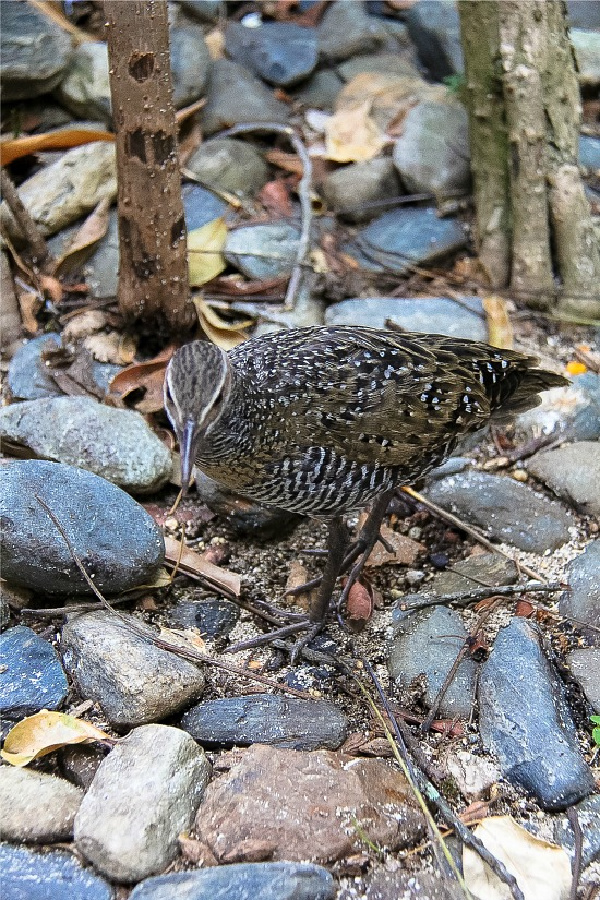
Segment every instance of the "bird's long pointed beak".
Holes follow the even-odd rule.
[[[186,421],[180,437],[181,480],[181,484],[183,493],[187,493],[190,485],[195,458],[196,430],[194,421],[190,419]]]

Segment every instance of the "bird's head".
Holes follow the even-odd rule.
[[[231,366],[226,352],[207,341],[194,341],[178,349],[172,357],[167,367],[164,385],[164,406],[180,445],[182,487],[184,492],[188,489],[199,441],[203,436],[207,435],[220,414],[229,397],[231,390]]]

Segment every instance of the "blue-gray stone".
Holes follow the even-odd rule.
[[[429,264],[466,246],[467,238],[464,228],[456,220],[438,218],[436,210],[432,207],[393,210],[376,219],[358,233],[354,241],[345,246],[344,250],[356,259],[364,270],[381,273],[390,272],[401,275],[407,272],[416,264]]]
[[[60,335],[51,333],[30,340],[19,348],[10,362],[8,372],[8,384],[13,400],[29,400],[59,396],[63,393],[49,373],[43,357],[45,353],[55,351],[61,348],[62,342]]]
[[[575,806],[575,811],[581,830],[581,864],[582,870],[595,861],[600,858],[600,794],[596,793]],[[568,852],[572,858],[575,853],[575,837],[570,823],[566,817],[560,817],[555,820],[554,827],[554,840]]]
[[[403,122],[403,132],[394,145],[393,160],[404,185],[409,193],[431,193],[440,198],[466,194],[470,188],[471,177],[469,161],[470,155],[467,112],[460,104],[430,103],[420,103],[409,111]]]
[[[0,468],[0,512],[3,577],[15,584],[53,594],[87,594],[91,592],[59,530],[37,498],[44,501],[68,536],[76,553],[100,591],[115,593],[151,582],[163,562],[164,542],[161,531],[146,511],[127,494],[111,483],[85,470],[43,460],[10,461]]]
[[[223,598],[215,597],[209,597],[198,600],[180,600],[169,613],[169,621],[177,627],[198,629],[208,639],[228,634],[238,622],[240,613],[239,606],[232,602]]]
[[[239,123],[254,122],[274,122],[278,124],[287,124],[289,116],[288,107],[281,101],[276,99],[269,88],[244,67],[233,61],[225,59],[218,59],[213,61],[209,71],[206,92],[206,104],[201,113],[201,121],[204,132],[210,134]]]
[[[600,139],[589,135],[579,135],[579,165],[596,170],[600,168]]]
[[[568,618],[573,618],[596,628],[600,628],[600,540],[595,540],[588,545],[583,553],[578,556],[568,564],[565,574],[566,581],[571,589],[563,594],[559,603],[560,614]]]
[[[180,5],[186,13],[202,22],[211,23],[218,21],[220,16],[225,16],[226,12],[226,4],[221,0],[180,0]]]
[[[206,141],[188,158],[187,169],[194,173],[206,187],[235,194],[243,197],[254,196],[264,187],[269,175],[268,168],[260,152],[250,144],[241,140],[226,138]]]
[[[343,712],[333,703],[322,700],[304,700],[272,694],[255,694],[207,701],[192,708],[183,715],[180,725],[198,742],[205,745],[249,745],[257,742],[297,750],[312,750],[322,748],[337,749],[345,740],[347,733],[347,721]]]
[[[240,23],[228,23],[225,33],[225,42],[227,54],[235,60],[249,68],[269,83],[285,87],[290,87],[307,78],[315,68],[317,61],[317,41],[315,29],[284,22],[270,22],[255,28],[249,28]]]
[[[533,438],[551,434],[569,441],[600,441],[600,375],[592,372],[587,372],[583,374],[570,377],[571,385],[545,394],[543,405],[518,415],[515,425],[517,439],[524,443]]]
[[[330,5],[326,11],[318,30],[319,53],[328,60],[343,60],[356,54],[364,54],[378,49],[386,41],[387,33],[381,21],[366,14],[363,4],[358,2],[338,2]]]
[[[83,867],[71,853],[62,852],[38,853],[23,847],[12,846],[6,843],[0,843],[0,865],[3,900],[113,900],[113,890],[105,880],[94,874],[92,870]]]
[[[460,26],[456,3],[445,0],[421,0],[406,11],[405,18],[410,38],[416,47],[421,61],[435,80],[441,81],[444,77],[463,72],[464,65],[460,35]]]
[[[176,26],[170,29],[170,56],[173,85],[173,102],[176,108],[182,108],[194,102],[203,95],[210,65],[210,54],[204,38],[202,27],[198,25],[192,24],[188,26]]]
[[[596,518],[600,517],[600,443],[596,441],[581,441],[574,443],[567,443],[553,449],[539,452],[528,460],[527,469],[534,477],[545,484],[558,496],[562,498],[577,510],[580,514]]]
[[[537,630],[523,618],[517,617],[497,635],[488,661],[482,667],[479,684],[480,730],[485,749],[497,757],[508,780],[535,795],[543,808],[552,810],[563,809],[583,799],[595,789],[595,780],[579,749],[577,733],[565,697],[564,685],[541,649]]]
[[[66,31],[28,3],[11,2],[2,4],[2,26],[0,38],[0,80],[4,102],[12,100],[28,99],[49,92],[60,81],[72,55],[72,40]]]
[[[217,218],[225,216],[228,210],[227,204],[211,191],[198,184],[188,183],[182,186],[182,195],[185,219],[188,232],[197,229]]]
[[[296,259],[300,232],[297,227],[287,223],[263,224],[243,226],[228,233],[226,245],[226,258],[248,277],[254,279],[266,279],[288,274],[292,269]]]
[[[387,320],[392,321],[406,331],[425,333],[435,333],[451,336],[486,341],[488,336],[485,316],[480,298],[467,296],[455,300],[447,297],[415,298],[376,297],[348,299],[332,305],[327,308],[324,321],[329,325],[359,325],[377,328],[384,328]]]
[[[223,865],[208,869],[162,875],[147,879],[136,886],[130,896],[130,900],[199,900],[248,900],[253,897],[262,900],[333,900],[337,891],[331,874],[321,866],[305,863],[279,862],[262,862]]]
[[[30,628],[23,626],[16,626],[0,635],[0,656],[2,663],[0,670],[0,712],[8,718],[17,719],[32,715],[42,709],[56,710],[61,706],[67,695],[68,683],[57,654],[51,644],[41,638]]]

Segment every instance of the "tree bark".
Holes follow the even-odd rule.
[[[117,151],[120,264],[118,292],[119,308],[126,320],[138,322],[147,331],[156,329],[166,334],[187,333],[195,322],[195,313],[189,292],[187,258],[187,236],[182,203],[177,141],[177,126],[172,99],[167,8],[166,0],[105,0],[104,8],[107,21],[111,92]]]

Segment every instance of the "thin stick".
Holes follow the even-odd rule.
[[[460,603],[461,606],[465,606],[498,596],[505,597],[527,592],[550,593],[567,590],[566,586],[558,583],[547,584],[530,583],[519,585],[509,585],[484,587],[465,592],[450,593],[440,595],[424,594],[420,603],[416,598],[408,604],[402,607],[402,600],[399,601],[399,606],[402,610],[413,611],[433,605],[443,605],[451,603]]]
[[[577,891],[581,873],[582,859],[582,834],[576,807],[572,806],[566,810],[568,820],[574,833],[574,843],[575,851],[572,866],[572,880],[569,900],[577,900]]]
[[[14,184],[5,168],[2,168],[0,173],[2,194],[13,216],[31,248],[32,254],[35,260],[40,267],[49,260],[49,251],[45,240],[37,225],[23,203]]]

